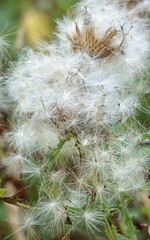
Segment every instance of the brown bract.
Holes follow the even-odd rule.
[[[122,6],[126,5],[127,9],[132,9],[136,4],[140,3],[141,0],[129,0],[123,1],[125,0],[119,0],[119,2],[121,5]]]
[[[61,240],[70,240],[70,233],[68,233],[63,237],[62,238]]]
[[[95,35],[95,27],[94,27],[92,22],[91,22],[87,24],[84,21],[81,32],[80,30],[77,23],[75,23],[76,27],[75,29],[75,33],[71,35],[68,34],[67,36],[71,42],[73,50],[76,51],[82,51],[87,53],[92,57],[94,57],[98,59],[103,58],[109,57],[113,55],[114,55],[114,53],[120,49],[124,41],[125,37],[124,33],[123,32],[123,27],[121,27],[122,39],[119,45],[120,46],[115,46],[115,40],[118,34],[120,35],[118,31],[114,28],[112,27],[107,30],[102,38],[97,38]]]

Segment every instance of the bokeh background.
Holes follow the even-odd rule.
[[[77,0],[0,0],[0,34],[8,34],[7,39],[11,46],[9,50],[9,54],[11,58],[16,59],[18,51],[24,46],[30,45],[31,47],[35,46],[35,42],[42,40],[50,41],[54,37],[52,33],[55,29],[56,25],[56,19],[62,18],[66,13],[74,4],[78,2]]]
[[[7,50],[5,53],[5,57],[7,57],[3,59],[3,73],[5,73],[11,62],[17,60],[21,50],[25,46],[31,46],[36,49],[38,42],[47,41],[49,42],[56,37],[53,33],[56,27],[56,20],[61,19],[74,4],[78,2],[78,0],[0,0],[0,35],[6,35],[8,46]],[[149,193],[150,195],[149,186],[146,186],[146,189],[142,190],[140,201],[137,201],[129,206],[129,210],[134,218],[134,223],[140,231],[139,236],[139,240],[146,240],[150,239],[150,231],[149,227],[150,219],[150,201],[147,197]],[[13,223],[8,218],[8,210],[12,211],[6,207],[7,206],[0,201],[0,240],[4,239],[7,236],[12,233],[12,228]],[[149,109],[149,113],[140,111],[138,113],[138,117],[140,124],[150,128],[150,95],[146,94],[141,100],[143,109]],[[25,183],[15,179],[14,177],[7,177],[5,174],[5,169],[1,168],[0,171],[0,178],[2,186],[6,187],[9,182],[18,189],[25,187]],[[22,198],[27,201],[32,198],[32,201],[36,200],[36,183],[33,184],[32,189],[28,189],[22,192]],[[0,116],[0,125],[2,124],[6,127],[0,127],[0,132],[6,131],[9,127],[9,123],[7,119],[7,116],[4,112],[3,116]],[[0,147],[0,159],[5,153],[5,149]],[[11,235],[9,239],[18,239]],[[141,224],[145,224],[145,226],[141,226]],[[83,236],[81,239],[83,240]],[[120,220],[121,223],[121,217]]]

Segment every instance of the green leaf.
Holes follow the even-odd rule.
[[[0,198],[4,198],[4,194],[8,191],[6,190],[8,189],[0,188]]]
[[[52,153],[47,155],[49,158],[49,163],[46,165],[48,165],[48,169],[49,171],[52,167],[54,163],[54,161],[55,161],[57,156],[62,148],[66,141],[67,140],[60,140],[60,141],[57,146],[57,148],[54,148],[48,147]]]
[[[118,240],[128,240],[130,239],[120,234],[117,234],[117,236]]]
[[[139,213],[138,212],[137,208],[133,207],[131,207],[129,208],[128,206],[128,211],[131,218],[132,219],[137,218]]]
[[[41,186],[39,192],[39,196],[41,195],[42,187],[45,183],[47,181],[48,175],[50,171],[53,166],[58,155],[66,142],[67,141],[71,140],[70,139],[69,137],[66,139],[60,139],[59,143],[58,143],[56,148],[47,147],[50,149],[51,153],[49,154],[45,154],[45,157],[46,155],[49,159],[48,163],[45,165],[46,171],[45,176],[41,184]]]
[[[126,203],[126,200],[124,199],[124,195],[122,192],[120,195],[121,205],[122,203],[122,209],[126,225],[127,228],[126,233],[129,238],[130,236],[130,239],[135,240],[137,240],[137,237],[135,232],[135,228],[132,222],[132,220],[129,213]]]
[[[133,199],[129,194],[122,192],[122,195],[128,199],[130,200],[134,200]]]
[[[106,219],[105,221],[106,225],[105,223],[105,228],[106,234],[110,240],[118,240],[117,235],[117,228],[112,224],[111,223],[111,222]]]
[[[150,130],[149,130],[145,133],[148,133],[146,134],[150,136]]]
[[[122,221],[123,219],[124,221],[124,215],[122,211],[120,211],[119,218],[118,219]]]

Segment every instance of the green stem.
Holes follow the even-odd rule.
[[[117,235],[114,228],[110,222],[106,219],[105,220],[106,224],[105,225],[106,233],[107,235],[110,240],[118,240]]]
[[[136,234],[134,232],[134,227],[130,216],[126,205],[126,202],[125,202],[123,194],[120,194],[120,196],[122,207],[123,212],[125,220],[125,221],[127,228],[127,233],[128,237],[132,240],[137,240]]]
[[[106,224],[105,225],[106,233],[109,239],[112,240],[118,240],[117,233],[117,231],[114,225],[112,224],[111,223],[108,219],[105,219]],[[111,208],[107,200],[105,199],[103,199],[103,200],[105,204],[105,209],[107,210]]]
[[[48,158],[49,156],[49,161],[45,166],[47,169],[43,180],[40,187],[39,192],[39,197],[40,197],[42,189],[42,188],[47,180],[48,179],[48,175],[52,167],[53,166],[57,156],[58,156],[59,153],[63,146],[64,146],[65,142],[69,140],[69,138],[67,139],[60,140],[60,141],[57,146],[58,147],[53,149],[51,148],[49,146],[49,148],[52,152],[51,154],[47,154]]]

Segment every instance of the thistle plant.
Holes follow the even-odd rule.
[[[147,144],[149,144],[149,136],[146,128],[140,125],[137,116],[137,109],[141,109],[140,98],[148,88],[148,80],[143,77],[148,62],[149,52],[149,31],[146,20],[137,15],[137,8],[127,9],[116,1],[105,0],[105,1],[90,0],[79,2],[71,15],[58,22],[58,30],[56,34],[56,40],[51,43],[45,43],[37,52],[29,48],[24,50],[18,62],[13,65],[8,74],[5,84],[9,101],[14,103],[13,129],[5,137],[5,141],[16,150],[3,160],[3,164],[9,166],[9,174],[16,171],[31,185],[33,181],[37,181],[37,201],[33,204],[19,204],[12,196],[13,204],[25,208],[21,217],[21,227],[27,234],[27,239],[52,239],[56,238],[65,240],[70,239],[73,232],[82,231],[88,237],[95,239],[99,236],[107,236],[110,240],[123,239],[137,240],[137,233],[127,208],[127,202],[140,196],[139,190],[146,185],[149,168],[148,160],[149,156]],[[110,219],[117,213],[122,213],[126,226],[121,235]]]

